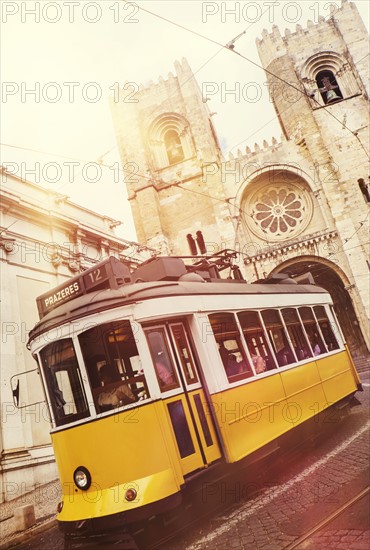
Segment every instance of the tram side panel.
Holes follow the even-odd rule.
[[[285,419],[287,403],[282,381],[279,376],[270,376],[262,379],[251,381],[246,384],[223,391],[212,396],[213,407],[223,440],[227,461],[232,462],[237,461],[274,440],[278,436],[291,429],[291,425]]]
[[[177,451],[167,421],[162,400],[157,402],[111,415],[94,422],[90,422],[68,429],[53,433],[52,438],[59,470],[63,494],[63,507],[58,517],[58,521],[65,522],[100,517],[121,512],[127,512],[177,494],[184,480],[178,464]],[[89,470],[92,480],[91,487],[86,491],[78,489],[73,482],[73,473],[78,466],[83,466]],[[128,488],[134,488],[138,493],[134,501],[129,502],[124,498]]]
[[[296,426],[313,417],[344,398],[352,395],[358,389],[347,351],[343,351],[334,355],[300,365],[264,378],[254,380],[240,386],[226,390],[211,396],[217,422],[224,445],[227,461],[235,462],[273,441]]]
[[[357,384],[360,383],[357,373],[353,367],[352,359],[347,349],[341,353],[321,358],[316,360],[326,398],[329,405],[337,402],[358,389]]]
[[[280,373],[280,376],[285,393],[287,397],[287,405],[285,413],[286,422],[292,427],[301,423],[324,410],[328,405],[327,399],[318,367],[317,362],[313,360],[305,364],[296,366]]]

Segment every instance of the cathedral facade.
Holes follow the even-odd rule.
[[[343,0],[342,5],[329,19],[307,24],[307,29],[297,25],[296,32],[281,34],[276,25],[257,42],[258,52],[268,80],[270,94],[282,131],[282,139],[241,151],[227,159],[223,158],[207,103],[186,60],[175,63],[175,73],[139,89],[137,103],[112,103],[113,118],[122,161],[127,173],[126,182],[139,242],[157,249],[161,254],[184,255],[200,255],[216,253],[223,249],[237,250],[239,266],[246,280],[252,282],[280,272],[287,272],[294,277],[302,277],[309,271],[317,284],[327,288],[331,294],[348,343],[356,362],[360,366],[370,347],[368,328],[369,310],[369,205],[368,178],[369,144],[368,35],[355,5]]]

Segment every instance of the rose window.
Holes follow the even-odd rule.
[[[272,186],[268,185],[260,189],[253,193],[248,201],[246,221],[248,225],[253,232],[266,239],[271,240],[279,240],[285,238],[289,238],[299,233],[304,230],[310,220],[311,214],[311,200],[307,192],[299,187],[294,185],[282,185]]]

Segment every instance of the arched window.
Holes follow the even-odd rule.
[[[329,50],[315,54],[305,61],[300,70],[301,77],[303,81],[313,109],[315,109],[341,101],[352,97],[361,93],[361,87],[360,83],[356,78],[356,74],[349,61],[345,56]]]
[[[329,104],[344,99],[336,79],[332,71],[327,70],[323,70],[318,72],[316,76],[316,82],[322,98],[325,104]]]
[[[181,143],[179,135],[175,130],[171,129],[166,132],[164,136],[164,141],[169,163],[170,164],[174,164],[180,162],[184,159],[184,152]]]
[[[176,113],[164,113],[153,121],[149,128],[148,134],[149,142],[149,146],[152,153],[153,163],[154,167],[161,169],[181,162],[195,155],[194,143],[192,137],[188,121],[183,116]]]

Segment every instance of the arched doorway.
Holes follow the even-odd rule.
[[[369,359],[369,354],[359,321],[354,308],[351,297],[346,287],[346,278],[343,272],[330,261],[307,256],[300,258],[294,258],[283,263],[274,269],[272,273],[287,273],[293,278],[309,273],[314,277],[315,284],[324,288],[330,293],[334,305],[334,309],[342,329],[345,338],[355,363],[359,368],[368,363]]]

